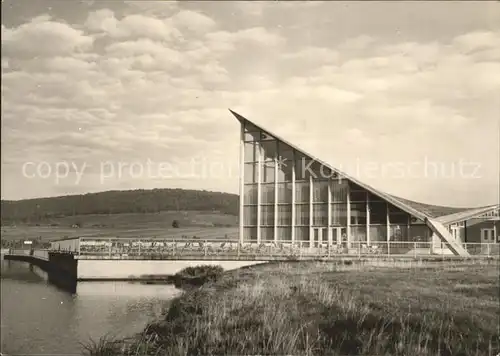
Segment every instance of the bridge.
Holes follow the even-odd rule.
[[[377,242],[369,244],[352,242],[348,244],[312,244],[308,241],[288,241],[261,243],[240,243],[236,241],[136,238],[79,237],[52,241],[50,250],[18,249],[11,249],[4,252],[4,259],[28,262],[48,272],[55,282],[76,288],[76,281],[107,280],[145,280],[156,279],[174,274],[186,267],[204,264],[219,265],[228,270],[274,261],[325,261],[343,259],[417,259],[436,260],[451,259],[465,259],[455,255],[443,244],[440,249],[435,247],[435,243],[427,242]],[[488,244],[472,244],[463,244],[469,254],[468,259],[494,257],[498,258],[500,245],[496,243]]]

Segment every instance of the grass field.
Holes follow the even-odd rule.
[[[44,241],[66,237],[89,236],[134,237],[146,237],[175,238],[185,236],[191,237],[195,236],[208,239],[217,238],[222,238],[226,235],[230,238],[237,238],[238,231],[237,216],[215,213],[190,211],[184,212],[172,212],[125,214],[72,216],[54,219],[38,224],[41,226],[2,226],[2,239],[8,240],[33,239],[40,237]],[[178,220],[180,228],[172,228],[173,220]],[[71,228],[75,224],[80,224],[81,228]]]
[[[498,265],[455,264],[416,268],[359,266],[340,267],[330,263],[301,262],[266,265],[228,272],[218,282],[190,291],[173,301],[163,319],[148,326],[144,332],[126,343],[103,339],[86,350],[89,355],[185,355],[202,354],[206,355],[243,354],[345,355],[487,355],[496,356],[499,351],[499,312],[498,307],[499,279]]]

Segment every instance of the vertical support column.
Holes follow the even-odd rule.
[[[369,247],[370,243],[370,204],[369,206],[370,200],[369,198],[370,196],[368,192],[366,194],[366,243]]]
[[[313,191],[314,193],[313,186],[313,182],[312,175],[310,175],[309,178],[309,241],[313,241],[314,237],[313,224]],[[313,247],[310,242],[310,248],[312,248]]]
[[[295,154],[295,150],[293,150],[292,153],[292,205],[291,210],[292,208],[291,215],[291,239],[293,244],[295,241],[295,229],[296,209],[295,203],[296,197],[296,189],[295,185],[296,175],[296,167]]]
[[[245,179],[244,174],[244,133],[244,124],[245,123],[241,122],[240,135],[240,169],[239,192],[240,196],[239,203],[239,242],[243,244],[244,232],[244,228],[243,230],[244,222],[244,183]]]
[[[110,237],[108,241],[109,243],[108,257],[111,259],[112,251],[112,240]]]
[[[386,201],[386,237],[387,249],[387,253],[390,254],[390,218],[389,209],[389,205]]]
[[[407,228],[406,230],[407,232],[406,241],[410,241],[409,237],[411,236],[411,230],[410,232],[411,226],[411,215],[408,214]]]
[[[261,188],[262,166],[262,150],[260,138],[261,138],[259,134],[259,140],[257,143],[257,152],[256,150],[257,158],[257,213],[257,242],[260,246],[261,240]]]
[[[276,153],[274,161],[275,162],[274,173],[275,178],[274,181],[274,242],[277,242],[278,238],[277,236],[278,228],[278,173],[279,172],[278,167],[279,153],[278,151],[279,147],[277,139],[275,142],[276,144]]]
[[[351,247],[351,210],[350,191],[350,185],[348,181],[347,188],[347,226],[346,230],[347,238],[347,246],[346,246],[349,250]],[[344,179],[346,178],[341,178]]]
[[[327,218],[328,224],[327,222],[328,229],[327,227],[328,243],[329,247],[332,243],[332,225],[331,206],[332,202],[331,195],[331,186],[333,182],[330,178],[328,181],[328,194],[327,205],[328,203],[327,210],[328,217]]]

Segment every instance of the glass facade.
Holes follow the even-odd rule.
[[[390,203],[347,179],[341,177],[329,167],[324,165],[267,133],[260,130],[250,123],[245,123],[242,146],[243,172],[243,208],[242,237],[245,242],[289,241],[310,241],[317,229],[324,231],[340,231],[331,228],[340,227],[350,235],[348,241],[364,243],[392,241],[429,241],[431,234],[424,222],[413,217]],[[333,244],[337,241],[334,233],[329,233],[328,237]]]

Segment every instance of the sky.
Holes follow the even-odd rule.
[[[435,204],[470,207],[498,203],[500,179],[500,3],[491,1],[435,2],[209,2],[44,1],[2,0],[2,174],[1,187],[2,199],[20,199],[115,190],[165,188],[199,189],[238,193],[240,127],[228,107],[334,166],[379,189],[408,199]]]

